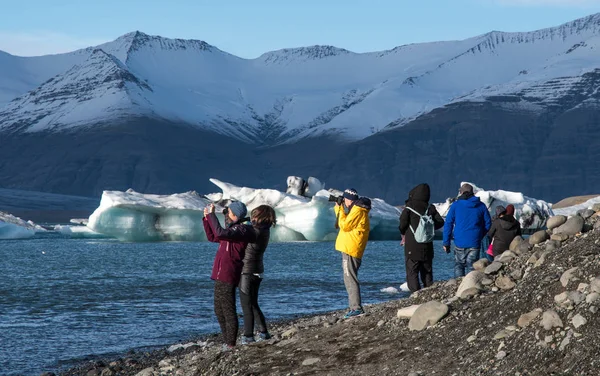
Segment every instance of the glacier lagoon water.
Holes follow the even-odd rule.
[[[66,368],[94,356],[114,356],[132,349],[164,346],[219,331],[212,307],[213,284],[209,277],[217,244],[204,242],[126,243],[110,240],[67,239],[56,234],[43,234],[32,239],[0,241],[0,367],[1,375],[36,375],[43,371],[55,371]],[[342,278],[340,253],[334,250],[334,242],[271,243],[265,257],[265,279],[261,287],[261,307],[270,320],[345,308],[348,304]],[[403,251],[396,240],[368,243],[360,272],[363,302],[368,304],[406,297],[407,293],[392,294],[381,292],[386,286],[398,288],[405,280]],[[434,260],[434,278],[438,281],[452,277],[453,256],[444,254],[440,242],[436,242],[436,256]]]

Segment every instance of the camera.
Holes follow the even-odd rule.
[[[230,210],[226,207],[222,210],[222,214],[226,216],[228,215],[228,212]]]
[[[342,205],[343,201],[344,203],[344,198],[342,196],[338,196],[330,195],[328,199],[329,202],[335,202],[339,205]]]

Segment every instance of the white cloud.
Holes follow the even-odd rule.
[[[600,0],[494,0],[494,2],[504,5],[510,5],[533,6],[546,6],[569,7],[583,7],[600,6]]]
[[[110,39],[90,38],[79,38],[60,33],[45,31],[24,32],[0,31],[0,50],[19,56],[35,56],[60,53],[69,52],[79,49],[97,45],[108,41]]]

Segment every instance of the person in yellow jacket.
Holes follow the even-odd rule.
[[[343,317],[348,318],[364,314],[364,312],[361,302],[360,287],[358,279],[358,271],[360,267],[363,254],[367,243],[370,230],[369,212],[371,208],[371,203],[369,199],[364,197],[360,198],[355,189],[349,188],[344,191],[343,196],[344,200],[343,205],[336,204],[334,209],[337,219],[337,224],[339,231],[334,248],[342,253],[342,261],[344,282],[349,298],[349,310]]]

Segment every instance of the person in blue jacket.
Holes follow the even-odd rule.
[[[443,237],[443,246],[446,253],[450,253],[451,240],[454,239],[455,247],[455,260],[454,273],[456,278],[461,277],[465,275],[465,268],[469,273],[473,268],[473,263],[478,260],[482,239],[487,233],[491,226],[491,219],[487,208],[473,192],[473,187],[469,184],[464,184],[460,187],[458,199],[451,206],[446,217],[445,221]]]

